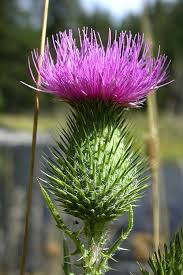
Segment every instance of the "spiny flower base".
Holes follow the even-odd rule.
[[[121,241],[127,237],[132,227],[133,221],[133,213],[132,209],[135,203],[141,196],[146,186],[144,183],[145,178],[140,177],[144,172],[144,162],[140,156],[138,151],[133,148],[133,139],[130,134],[127,124],[124,118],[124,111],[117,105],[115,105],[110,102],[90,101],[86,102],[78,102],[72,105],[72,110],[70,115],[67,119],[67,130],[61,130],[56,146],[52,148],[52,158],[47,158],[46,161],[47,172],[43,173],[46,175],[46,189],[53,194],[55,199],[62,207],[66,213],[78,218],[83,228],[77,232],[72,232],[64,223],[60,217],[46,190],[41,186],[43,194],[59,228],[72,239],[76,246],[76,251],[81,255],[80,259],[84,274],[96,275],[103,274],[108,270],[107,261],[119,247]],[[110,222],[127,212],[129,213],[129,224],[126,232],[123,232],[117,241],[109,248],[106,247],[106,241]]]

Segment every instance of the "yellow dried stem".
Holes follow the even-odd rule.
[[[35,90],[34,109],[33,125],[32,138],[31,154],[30,161],[29,173],[28,182],[28,186],[26,198],[26,204],[25,219],[24,232],[22,250],[21,264],[20,275],[24,275],[25,273],[26,261],[27,251],[27,247],[29,231],[29,223],[30,215],[31,203],[33,184],[33,179],[35,160],[36,145],[37,135],[38,118],[39,112],[39,93]],[[44,48],[46,36],[47,21],[48,15],[49,0],[45,0],[44,3],[44,7],[42,24],[41,39],[41,47],[40,54],[42,55],[44,52]],[[39,87],[41,79],[41,75],[38,75],[37,87]]]
[[[159,170],[159,139],[157,121],[157,106],[156,95],[157,94],[153,93],[148,96],[147,102],[148,118],[149,132],[149,136],[147,140],[147,153],[148,151],[150,169],[152,181],[152,196],[153,218],[153,237],[154,249],[157,250],[159,246],[160,240],[160,213],[159,190],[158,184]],[[150,51],[153,52],[153,42],[151,29],[149,20],[148,16],[147,5],[145,2],[143,21],[142,23],[143,25],[143,30],[146,36],[147,40],[151,43],[151,47]]]
[[[153,94],[148,97],[148,108],[149,130],[149,137],[147,141],[147,148],[148,152],[150,169],[152,181],[152,196],[153,218],[153,235],[154,249],[157,250],[159,246],[160,238],[160,212],[159,191],[159,186],[158,182],[159,174],[159,140],[157,126],[157,122],[155,118],[156,114],[156,99],[155,94]]]

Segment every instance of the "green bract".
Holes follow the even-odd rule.
[[[52,148],[53,159],[47,159],[47,171],[46,175],[49,190],[54,194],[56,199],[60,202],[66,212],[85,221],[108,221],[125,213],[129,208],[129,206],[134,204],[144,190],[143,179],[139,181],[139,176],[144,170],[144,163],[139,154],[132,146],[132,138],[129,133],[127,125],[123,117],[125,112],[116,106],[111,106],[108,104],[99,102],[77,104],[74,108],[72,114],[68,119],[68,127],[67,131],[62,130],[56,146]]]
[[[78,250],[83,256],[85,274],[102,274],[107,268],[106,262],[112,255],[119,246],[121,241],[126,238],[133,224],[133,213],[132,209],[136,202],[142,195],[146,186],[146,177],[144,177],[145,168],[144,161],[140,155],[139,150],[135,149],[134,142],[128,126],[125,119],[125,112],[120,106],[110,102],[93,101],[72,103],[72,110],[67,120],[67,130],[61,130],[55,146],[51,149],[52,157],[47,157],[45,160],[46,171],[44,173],[46,177],[46,189],[53,194],[53,198],[61,205],[66,213],[78,218],[82,220],[83,228],[78,234],[83,236],[87,239],[84,246],[76,244]],[[129,213],[129,224],[127,232],[122,232],[122,234],[113,246],[106,250],[105,243],[105,239],[108,232],[108,223],[127,212]],[[64,230],[63,223],[59,225],[60,219],[54,209],[54,206],[45,190],[43,189],[43,193],[59,227]],[[95,273],[91,273],[90,268],[93,270],[93,264],[96,268]]]

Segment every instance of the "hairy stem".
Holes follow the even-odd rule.
[[[87,242],[87,248],[83,256],[83,268],[84,274],[96,275],[100,275],[104,274],[100,268],[100,263],[102,260],[102,253],[105,241],[106,231],[106,225],[105,221],[97,222],[94,220],[90,220],[85,223],[85,226],[84,231]]]

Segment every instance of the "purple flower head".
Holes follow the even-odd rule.
[[[117,32],[112,42],[111,33],[109,29],[107,45],[104,46],[99,34],[94,31],[84,28],[79,34],[79,41],[80,46],[78,47],[71,30],[68,32],[61,32],[52,37],[52,41],[55,52],[55,58],[53,58],[50,52],[48,39],[46,45],[44,55],[40,56],[37,49],[32,52],[32,60],[37,71],[41,78],[39,87],[39,91],[50,93],[65,101],[77,101],[95,99],[106,101],[111,101],[126,106],[136,107],[140,105],[151,91],[155,90],[161,86],[166,84],[167,76],[167,69],[169,65],[166,56],[160,54],[160,48],[157,57],[153,58],[149,55],[150,50],[150,46],[145,42],[144,37],[138,34],[133,37],[131,33],[121,32],[117,38]],[[34,77],[29,62],[29,66],[32,77],[35,83],[37,82]]]

